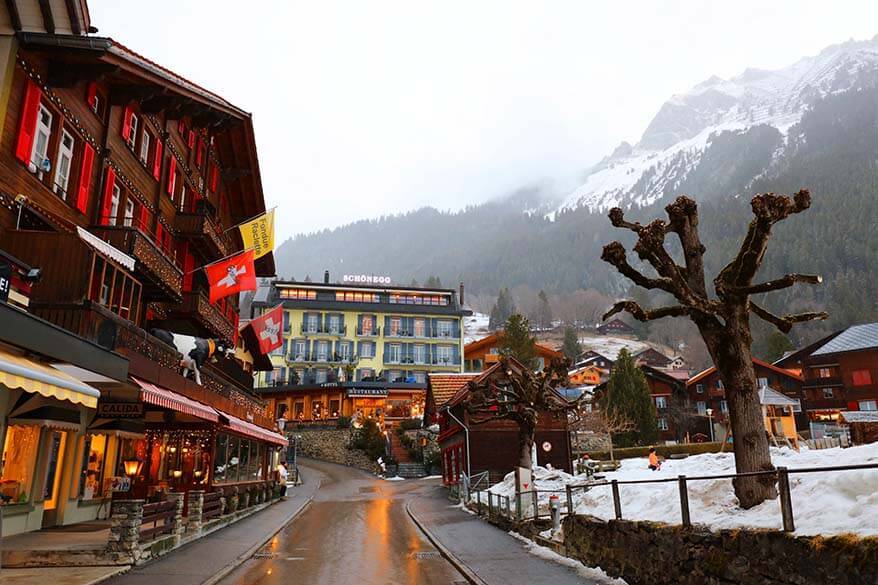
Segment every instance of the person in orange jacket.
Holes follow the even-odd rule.
[[[648,464],[649,469],[655,471],[660,470],[661,466],[661,463],[658,458],[655,448],[650,448],[648,457],[649,465]]]

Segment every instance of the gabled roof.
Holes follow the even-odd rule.
[[[501,332],[496,332],[477,340],[471,342],[464,346],[464,354],[471,352],[476,351],[485,347],[489,347],[496,343],[500,342]],[[550,347],[539,343],[534,343],[539,355],[551,357],[563,357],[562,353]]]
[[[799,404],[798,402],[768,387],[760,387],[759,392],[760,404],[764,405],[783,406],[794,406]]]
[[[878,423],[878,411],[842,411],[840,414],[843,419],[848,423]]]
[[[668,373],[650,366],[642,365],[641,369],[646,376],[655,378],[676,387],[681,388],[685,385],[685,381],[679,379],[668,374]]]
[[[786,368],[792,366],[801,367],[802,362],[810,356],[814,350],[822,346],[842,333],[844,331],[840,330],[830,334],[804,347],[788,353],[773,363],[776,367]]]
[[[864,350],[867,349],[878,348],[878,323],[867,323],[869,324],[854,325],[844,330],[826,343],[811,353],[812,356],[833,354],[837,353]]]
[[[752,358],[753,364],[763,367],[781,375],[791,378],[802,383],[803,379],[802,376],[791,371],[773,365],[756,358]],[[717,367],[713,366],[691,377],[685,384],[689,386],[702,380],[715,372]]]
[[[441,408],[448,401],[471,380],[475,379],[481,375],[480,373],[432,373],[428,375],[428,391],[432,396],[433,401],[437,409]]]

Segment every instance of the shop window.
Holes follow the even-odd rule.
[[[214,478],[214,483],[221,483],[226,480],[227,462],[227,450],[229,436],[222,434],[218,434],[216,438],[214,461],[214,470],[213,474]]]
[[[241,440],[237,437],[229,436],[228,441],[227,461],[226,470],[226,482],[234,482],[239,481],[239,474],[241,458],[240,453],[240,448]]]
[[[852,372],[852,380],[854,386],[872,385],[871,371],[867,369],[863,369],[861,370],[856,370]]]
[[[324,410],[322,401],[312,401],[312,411],[311,416],[312,420],[319,420],[323,418],[324,414]]]
[[[409,418],[411,415],[411,401],[407,399],[395,399],[387,401],[387,405],[386,416],[392,418]]]
[[[304,420],[304,402],[300,401],[294,404],[294,416],[296,420]]]
[[[239,471],[238,476],[238,481],[248,481],[249,477],[251,460],[251,441],[244,439],[240,439],[239,463],[238,467]]]
[[[83,456],[80,477],[79,495],[83,501],[102,497],[102,486],[108,439],[106,435],[90,435],[85,437],[84,441]]]
[[[287,412],[288,408],[287,404],[281,403],[276,405],[276,419],[285,419]]]
[[[135,460],[143,462],[146,458],[147,448],[147,441],[144,439],[123,439],[118,442],[118,453],[115,466],[115,475],[121,477],[127,475],[125,469],[125,462]],[[145,471],[141,469],[141,475]]]
[[[340,400],[329,400],[329,417],[336,418],[340,416]]]
[[[32,484],[40,433],[40,428],[36,426],[20,426],[14,425],[8,427],[6,435],[2,457],[2,475],[0,475],[0,504],[5,505],[27,502]]]

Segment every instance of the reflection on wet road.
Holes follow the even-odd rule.
[[[306,510],[251,559],[222,581],[222,585],[268,585],[296,583],[330,585],[360,584],[365,585],[412,585],[451,584],[465,581],[423,536],[405,512],[405,499],[429,487],[418,479],[401,482],[386,482],[351,469],[318,462],[309,462],[303,472],[314,478],[320,473],[321,485],[314,500]]]

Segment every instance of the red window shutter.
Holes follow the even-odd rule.
[[[172,155],[169,160],[168,174],[167,187],[167,194],[173,198],[175,186],[176,173],[175,175],[176,167],[176,158]]]
[[[187,250],[186,252],[183,269],[184,270],[183,289],[184,292],[189,292],[192,290],[194,270],[195,270],[195,259],[193,254]]]
[[[15,156],[20,161],[26,165],[30,163],[31,152],[35,135],[41,95],[40,87],[32,80],[28,78],[23,105]]]
[[[129,105],[130,106],[126,106],[123,115],[123,122],[121,132],[121,134],[124,140],[129,140],[131,129],[131,121],[133,113],[133,108]]]
[[[155,151],[153,163],[153,175],[156,180],[160,180],[161,176],[161,172],[163,148],[162,142],[156,138],[155,145]]]
[[[150,217],[150,213],[148,209],[145,205],[140,205],[140,211],[139,226],[141,230],[148,233],[149,229]]]
[[[213,165],[210,172],[210,188],[212,192],[216,192],[218,183],[218,168],[214,165]]]
[[[178,132],[181,136],[184,134],[185,130],[185,124],[183,119],[178,120]]]
[[[97,93],[97,82],[89,82],[87,90],[87,102],[90,108],[94,109],[96,95]]]
[[[164,233],[162,221],[157,221],[155,231],[155,240],[157,245],[161,246],[163,243],[163,237]]]
[[[78,187],[77,192],[76,207],[81,213],[86,214],[91,186],[93,164],[95,152],[93,148],[89,143],[85,143],[82,156]]]
[[[203,139],[199,138],[197,146],[196,155],[196,162],[198,165],[202,164],[203,157],[205,144]]]
[[[194,147],[195,143],[195,133],[193,130],[189,130],[187,144],[190,149]]]
[[[103,199],[99,221],[99,224],[104,225],[110,225],[110,220],[111,202],[113,191],[115,184],[115,170],[111,167],[107,167],[104,189]]]

